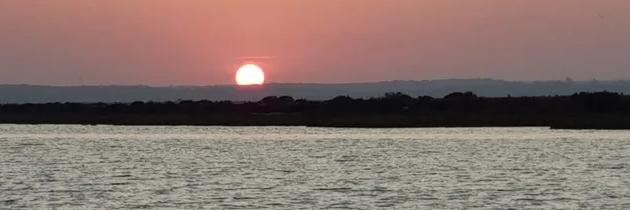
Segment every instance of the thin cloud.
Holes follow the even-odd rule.
[[[277,57],[273,56],[242,56],[237,58],[240,60],[265,60],[274,59]]]

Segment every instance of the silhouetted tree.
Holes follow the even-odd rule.
[[[380,97],[365,99],[346,96],[338,96],[326,101],[312,101],[301,99],[296,100],[289,96],[268,96],[256,102],[202,101],[181,100],[174,102],[93,103],[0,104],[0,123],[71,123],[88,124],[105,123],[109,124],[208,125],[309,125],[332,126],[551,126],[573,128],[630,128],[630,96],[610,92],[578,93],[568,96],[487,98],[478,96],[471,92],[459,92],[450,94],[441,99],[424,96],[415,98],[396,91]]]

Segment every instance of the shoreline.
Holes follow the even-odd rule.
[[[190,126],[197,127],[301,127],[324,128],[337,128],[344,129],[342,128],[355,129],[404,129],[427,128],[544,128],[552,130],[630,130],[630,127],[587,127],[565,126],[567,127],[548,125],[481,125],[477,126],[471,125],[447,125],[425,126],[373,126],[351,125],[317,125],[295,124],[264,124],[260,125],[246,124],[248,125],[240,124],[163,124],[133,124],[111,123],[58,123],[42,122],[38,123],[26,122],[0,122],[0,125],[65,125],[88,126],[129,126],[133,127],[137,126],[158,127],[166,126],[171,127],[186,127]]]
[[[365,99],[340,96],[324,101],[312,101],[284,96],[270,96],[256,102],[204,101],[150,102],[116,103],[57,103],[35,104],[0,104],[0,123],[21,124],[134,125],[197,126],[295,126],[355,128],[420,128],[443,127],[548,127],[552,129],[575,129],[625,130],[630,128],[630,96],[610,92],[580,93],[568,96],[526,97],[511,97],[491,98],[479,97],[470,92],[462,93],[451,93],[443,98],[421,96],[416,98],[400,93],[389,93],[382,97]]]

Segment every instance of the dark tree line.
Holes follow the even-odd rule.
[[[356,127],[423,127],[446,126],[550,126],[560,128],[630,128],[630,97],[611,92],[577,93],[570,96],[526,97],[509,97],[494,98],[480,97],[470,92],[456,92],[441,98],[434,98],[426,96],[413,97],[400,93],[388,93],[381,97],[365,99],[340,96],[324,101],[314,101],[294,98],[287,96],[270,96],[256,102],[204,101],[148,102],[118,103],[57,103],[35,104],[0,104],[0,123],[56,123],[146,125],[294,125]]]

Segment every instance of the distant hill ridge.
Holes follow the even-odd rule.
[[[453,92],[471,91],[480,96],[492,97],[517,96],[534,96],[567,95],[584,91],[588,92],[607,91],[622,93],[630,93],[630,81],[518,81],[510,81],[487,79],[447,79],[445,80],[402,81],[391,81],[360,83],[326,84],[304,83],[278,83],[268,84],[260,88],[243,88],[231,85],[199,86],[179,86],[163,87],[114,85],[108,86],[51,86],[29,85],[0,85],[0,103],[37,103],[60,102],[109,102],[159,101],[194,100],[208,100],[257,101],[267,96],[275,95],[279,96],[283,95],[312,100],[324,100],[341,95],[362,98],[377,97],[389,92],[401,92],[413,96],[423,96],[442,97]]]

